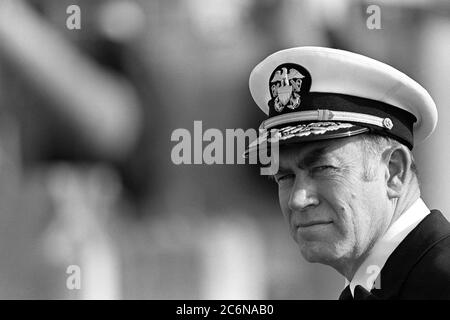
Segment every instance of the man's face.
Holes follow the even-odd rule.
[[[331,265],[346,263],[359,259],[386,230],[392,215],[388,209],[388,199],[386,189],[385,168],[379,158],[374,160],[374,177],[369,182],[364,177],[365,170],[363,153],[364,149],[360,140],[357,136],[348,138],[313,142],[299,146],[292,146],[280,150],[280,168],[275,178],[279,186],[279,199],[283,215],[289,223],[291,234],[300,247],[301,252],[305,259],[311,262],[318,262]]]

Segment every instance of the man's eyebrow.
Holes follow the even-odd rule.
[[[317,147],[307,152],[304,157],[296,156],[297,159],[294,158],[293,164],[302,169],[310,167],[316,163],[322,160],[327,157],[327,153],[332,149],[330,146],[320,146],[322,147]],[[280,161],[278,167],[278,173],[285,173],[291,171],[290,167],[289,162]],[[288,154],[288,157],[295,157],[295,149],[291,149]]]
[[[323,146],[325,147],[321,147],[311,150],[313,151],[308,152],[306,156],[301,159],[297,162],[297,166],[300,168],[305,168],[310,167],[314,164],[322,160],[326,157],[326,153],[330,150],[328,146]]]

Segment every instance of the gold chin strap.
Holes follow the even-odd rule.
[[[339,111],[332,111],[325,109],[318,109],[311,111],[304,111],[296,112],[275,116],[262,122],[259,128],[262,129],[269,129],[275,126],[295,122],[318,121],[334,121],[353,122],[378,126],[390,130],[394,127],[391,118],[383,118],[371,115],[353,112]]]

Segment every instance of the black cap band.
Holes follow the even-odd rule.
[[[392,128],[389,129],[356,121],[348,121],[368,128],[375,133],[388,136],[406,145],[409,149],[413,149],[413,126],[417,119],[413,114],[407,111],[386,103],[374,100],[349,95],[332,93],[326,93],[310,92],[302,97],[301,105],[297,110],[292,110],[288,108],[284,108],[281,112],[274,109],[273,101],[269,101],[269,118],[278,116],[282,114],[286,114],[306,111],[323,110],[351,112],[375,116],[381,118],[389,118],[392,122]],[[284,125],[280,124],[275,127],[281,128]]]

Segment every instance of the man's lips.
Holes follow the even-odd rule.
[[[308,222],[297,223],[294,225],[298,228],[305,228],[313,226],[321,225],[325,225],[330,224],[333,222],[331,221],[310,221]]]

